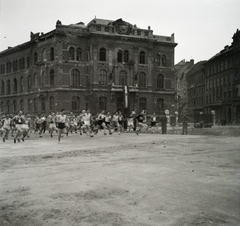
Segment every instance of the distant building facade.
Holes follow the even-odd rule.
[[[233,36],[233,41],[231,46],[227,46],[221,51],[206,62],[205,67],[205,113],[210,113],[214,111],[216,116],[216,120],[221,120],[222,118],[226,118],[227,122],[230,123],[240,122],[240,73],[239,69],[240,63],[240,31],[238,30]]]
[[[193,66],[191,70],[187,73],[186,77],[187,83],[187,91],[188,101],[187,110],[191,121],[195,121],[195,120],[199,121],[204,112],[205,102],[205,70],[204,65],[206,61],[200,61]]]
[[[175,98],[174,59],[174,50],[177,45],[174,40],[174,35],[168,36],[154,35],[150,27],[143,29],[119,19],[115,21],[95,18],[86,25],[81,22],[77,24],[64,25],[58,20],[56,24],[56,29],[45,34],[41,33],[31,33],[30,41],[0,52],[0,110],[1,114],[10,113],[15,113],[20,110],[29,113],[35,114],[61,110],[62,108],[77,113],[84,109],[89,109],[94,113],[104,110],[113,112],[117,110],[127,113],[133,110],[138,111],[145,110],[150,113],[154,112],[159,113],[171,108]]]
[[[176,85],[175,89],[176,91],[175,108],[179,115],[180,119],[181,119],[182,114],[187,113],[188,113],[188,102],[187,83],[187,75],[190,70],[194,67],[194,60],[187,61],[183,60],[182,60],[174,66],[175,72],[175,80],[176,78],[175,85]]]

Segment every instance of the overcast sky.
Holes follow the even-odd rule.
[[[56,20],[60,20],[65,25],[77,23],[82,21],[86,24],[95,17],[103,19],[115,20],[120,18],[141,28],[146,28],[150,25],[155,35],[163,35],[170,36],[173,32],[175,35],[175,42],[179,43],[175,50],[175,64],[184,59],[187,60],[194,59],[196,63],[201,60],[207,60],[232,42],[232,37],[236,30],[240,28],[240,0],[0,0],[0,51],[4,50],[9,46],[15,46],[21,44],[30,40],[30,32],[42,32],[46,33],[55,29]]]

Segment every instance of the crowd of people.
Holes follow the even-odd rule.
[[[30,133],[37,133],[41,139],[46,130],[52,138],[54,133],[58,133],[58,142],[60,143],[62,137],[67,136],[72,133],[78,133],[81,135],[85,134],[90,137],[93,137],[103,130],[103,135],[112,135],[114,132],[120,135],[126,132],[133,132],[138,135],[142,130],[147,130],[149,126],[146,121],[146,116],[145,111],[141,111],[138,115],[133,110],[130,115],[126,118],[119,110],[112,114],[106,111],[102,111],[102,112],[93,116],[89,110],[83,110],[78,116],[72,113],[68,114],[65,113],[65,109],[60,110],[62,111],[56,113],[54,112],[48,115],[40,114],[34,117],[28,114],[24,114],[20,110],[17,115],[5,114],[0,120],[0,135],[4,143],[12,135],[14,143],[26,141],[24,140],[31,135]],[[156,126],[157,120],[156,114],[154,113],[151,118],[151,127]],[[165,124],[164,128],[167,126],[167,121],[163,119],[162,124]],[[163,133],[166,133],[166,129],[163,128]]]

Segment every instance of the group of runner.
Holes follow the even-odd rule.
[[[96,115],[92,115],[89,110],[84,110],[78,115],[76,115],[71,112],[67,116],[65,113],[65,109],[63,109],[57,113],[53,112],[47,116],[41,114],[33,118],[28,114],[24,115],[22,111],[19,111],[17,115],[13,115],[7,114],[0,119],[0,134],[4,143],[8,138],[10,133],[13,138],[14,143],[24,141],[26,137],[29,137],[30,132],[38,133],[40,138],[47,129],[52,138],[54,132],[58,133],[58,142],[60,143],[61,139],[64,135],[68,136],[70,132],[71,133],[79,133],[81,135],[85,134],[90,137],[94,137],[99,131],[103,131],[104,135],[107,135],[107,131],[110,136],[114,132],[116,132],[120,135],[124,132],[129,132],[134,131],[138,135],[142,128],[148,129],[148,125],[146,123],[146,118],[144,110],[137,115],[133,110],[128,117],[124,117],[122,113],[118,111],[113,114],[103,111]]]

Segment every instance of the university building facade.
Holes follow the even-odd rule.
[[[14,47],[10,47],[0,53],[0,114],[15,113],[20,110],[31,114],[48,113],[52,111],[59,111],[63,108],[76,113],[88,109],[95,113],[105,110],[112,112],[118,110],[127,114],[133,110],[138,111],[145,110],[149,113],[155,112],[159,115],[166,110],[170,109],[175,100],[174,57],[174,49],[177,45],[174,40],[174,35],[168,36],[154,35],[150,27],[143,29],[119,19],[115,21],[95,18],[86,25],[81,22],[77,24],[64,25],[58,20],[54,30],[47,33],[31,33],[30,41]]]

